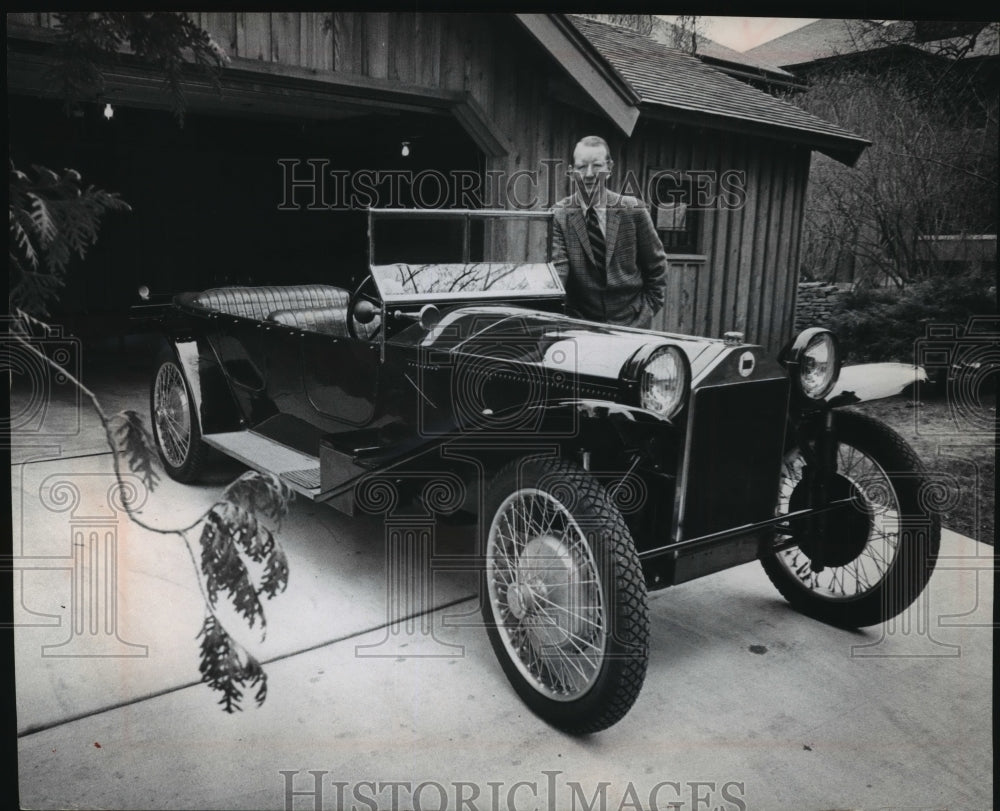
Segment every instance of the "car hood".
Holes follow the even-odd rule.
[[[465,307],[447,314],[437,326],[427,334],[422,346],[432,349],[444,349],[456,354],[537,366],[556,372],[571,373],[614,380],[618,378],[624,364],[641,347],[652,343],[673,344],[687,354],[695,381],[728,348],[721,340],[678,335],[599,324],[556,314],[503,307]]]

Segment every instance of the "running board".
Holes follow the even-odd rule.
[[[320,475],[319,458],[301,452],[269,438],[248,430],[204,435],[203,440],[206,444],[261,472],[277,474],[285,484],[295,491],[312,499],[316,499],[320,491]]]

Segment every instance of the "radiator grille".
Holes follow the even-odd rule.
[[[683,534],[687,539],[773,517],[784,439],[789,386],[786,378],[703,388],[695,392],[691,417],[693,421],[688,459]]]

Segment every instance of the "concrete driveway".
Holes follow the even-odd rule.
[[[534,717],[511,690],[479,625],[475,574],[413,561],[411,573],[427,586],[402,600],[387,587],[387,523],[377,516],[352,519],[303,500],[295,502],[280,532],[292,572],[288,591],[267,604],[267,640],[244,637],[270,675],[266,703],[229,716],[216,705],[217,695],[198,682],[198,631],[204,614],[191,559],[179,539],[138,530],[110,500],[111,461],[92,413],[64,391],[48,395],[45,430],[17,434],[11,454],[19,791],[26,808],[232,808],[667,809],[989,808],[992,796],[992,548],[947,531],[931,587],[906,615],[883,627],[852,633],[824,626],[790,611],[755,563],[657,593],[650,598],[653,630],[650,667],[642,693],[629,716],[608,731],[581,739],[564,736]],[[144,503],[144,521],[174,525],[202,512],[237,468],[222,465],[213,484],[187,487],[167,481]],[[129,406],[146,413],[146,370],[125,364],[119,372],[92,379],[110,411]],[[459,526],[433,529],[433,555],[454,557],[471,547],[471,529]],[[20,391],[13,391],[12,414],[30,414]]]

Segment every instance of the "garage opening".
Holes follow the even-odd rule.
[[[9,94],[10,157],[21,170],[35,164],[78,169],[85,183],[119,193],[133,211],[109,214],[85,262],[73,261],[62,296],[52,307],[52,318],[81,336],[116,333],[127,327],[128,308],[138,302],[136,288],[146,284],[155,297],[231,284],[327,283],[350,288],[361,281],[367,270],[366,204],[382,207],[464,207],[481,201],[485,158],[452,115],[384,110],[368,112],[347,109],[325,121],[188,113],[182,129],[168,111],[119,106],[108,119],[99,105],[88,105],[80,115],[67,117],[58,101]],[[398,239],[400,256],[414,262],[433,251],[442,234],[415,228]],[[320,187],[308,188],[317,171],[322,175]]]

